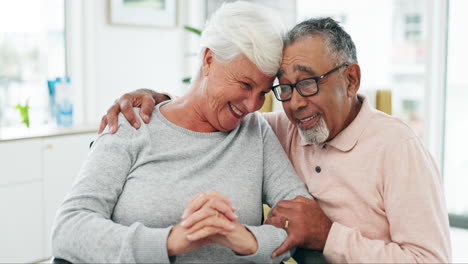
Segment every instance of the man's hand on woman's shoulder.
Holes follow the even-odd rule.
[[[102,133],[108,124],[110,128],[110,133],[114,134],[117,130],[118,116],[121,111],[125,117],[132,126],[136,128],[140,127],[140,122],[133,110],[134,107],[140,107],[140,116],[145,123],[148,123],[151,117],[154,106],[159,103],[171,99],[167,96],[148,89],[138,89],[138,90],[125,94],[115,101],[113,105],[108,109],[106,114],[102,117],[98,134]]]

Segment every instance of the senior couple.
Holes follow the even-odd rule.
[[[189,91],[182,97],[166,101],[165,96],[149,90],[141,90],[125,95],[110,108],[101,125],[101,133],[93,145],[78,178],[57,214],[52,240],[54,256],[73,262],[239,263],[278,263],[290,256],[295,247],[322,250],[327,262],[400,262],[407,263],[451,261],[448,221],[440,175],[430,154],[410,128],[399,120],[373,109],[366,98],[358,94],[361,76],[354,43],[348,34],[331,18],[307,20],[297,25],[284,36],[263,7],[244,2],[224,4],[209,20],[201,37],[200,66],[194,77]],[[271,89],[283,105],[284,113],[260,114],[256,112],[263,104],[265,96]],[[274,207],[267,221],[262,225],[262,202]],[[276,74],[280,84],[271,87]]]

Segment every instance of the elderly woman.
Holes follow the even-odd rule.
[[[271,18],[257,6],[243,1],[225,5],[212,16],[201,38],[200,67],[186,96],[156,105],[150,122],[136,130],[125,121],[120,121],[117,133],[104,132],[96,140],[75,184],[58,212],[52,238],[54,256],[73,262],[95,262],[222,263],[274,263],[290,256],[285,254],[273,259],[270,254],[286,239],[287,231],[268,225],[262,225],[262,202],[273,206],[280,200],[293,198],[299,195],[311,198],[301,181],[297,177],[282,148],[267,123],[254,112],[262,106],[265,94],[269,91],[280,64],[282,48],[281,31],[275,27]]]

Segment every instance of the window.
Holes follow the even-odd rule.
[[[449,5],[448,34],[447,81],[445,123],[445,136],[444,175],[447,201],[449,214],[451,214],[451,224],[462,227],[468,228],[468,154],[467,156],[468,142],[466,139],[466,134],[468,130],[468,106],[467,102],[468,98],[468,80],[466,77],[466,69],[465,62],[468,61],[468,38],[465,27],[468,23],[468,18],[465,13],[468,8],[468,2],[463,0],[451,0]]]
[[[64,20],[64,0],[16,0],[14,1],[0,1],[0,127],[12,127],[21,126],[21,119],[19,111],[14,107],[18,104],[24,105],[28,101],[30,106],[29,117],[31,126],[43,125],[50,121],[48,97],[47,80],[66,75],[65,59]]]
[[[419,14],[408,14],[406,15],[405,16],[405,39],[408,41],[418,41],[422,36],[422,22],[421,15]]]

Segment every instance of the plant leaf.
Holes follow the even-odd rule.
[[[191,79],[191,77],[187,77],[183,79],[182,82],[188,84],[190,83]]]
[[[28,102],[25,102],[27,103],[23,106],[19,104],[18,103],[15,107],[16,110],[17,108],[20,112],[21,117],[22,119],[22,123],[24,123],[28,128],[30,127],[29,116],[29,107],[30,109]]]
[[[184,29],[188,31],[196,34],[200,36],[201,36],[202,32],[202,31],[203,30],[199,29],[185,25],[184,28]]]

